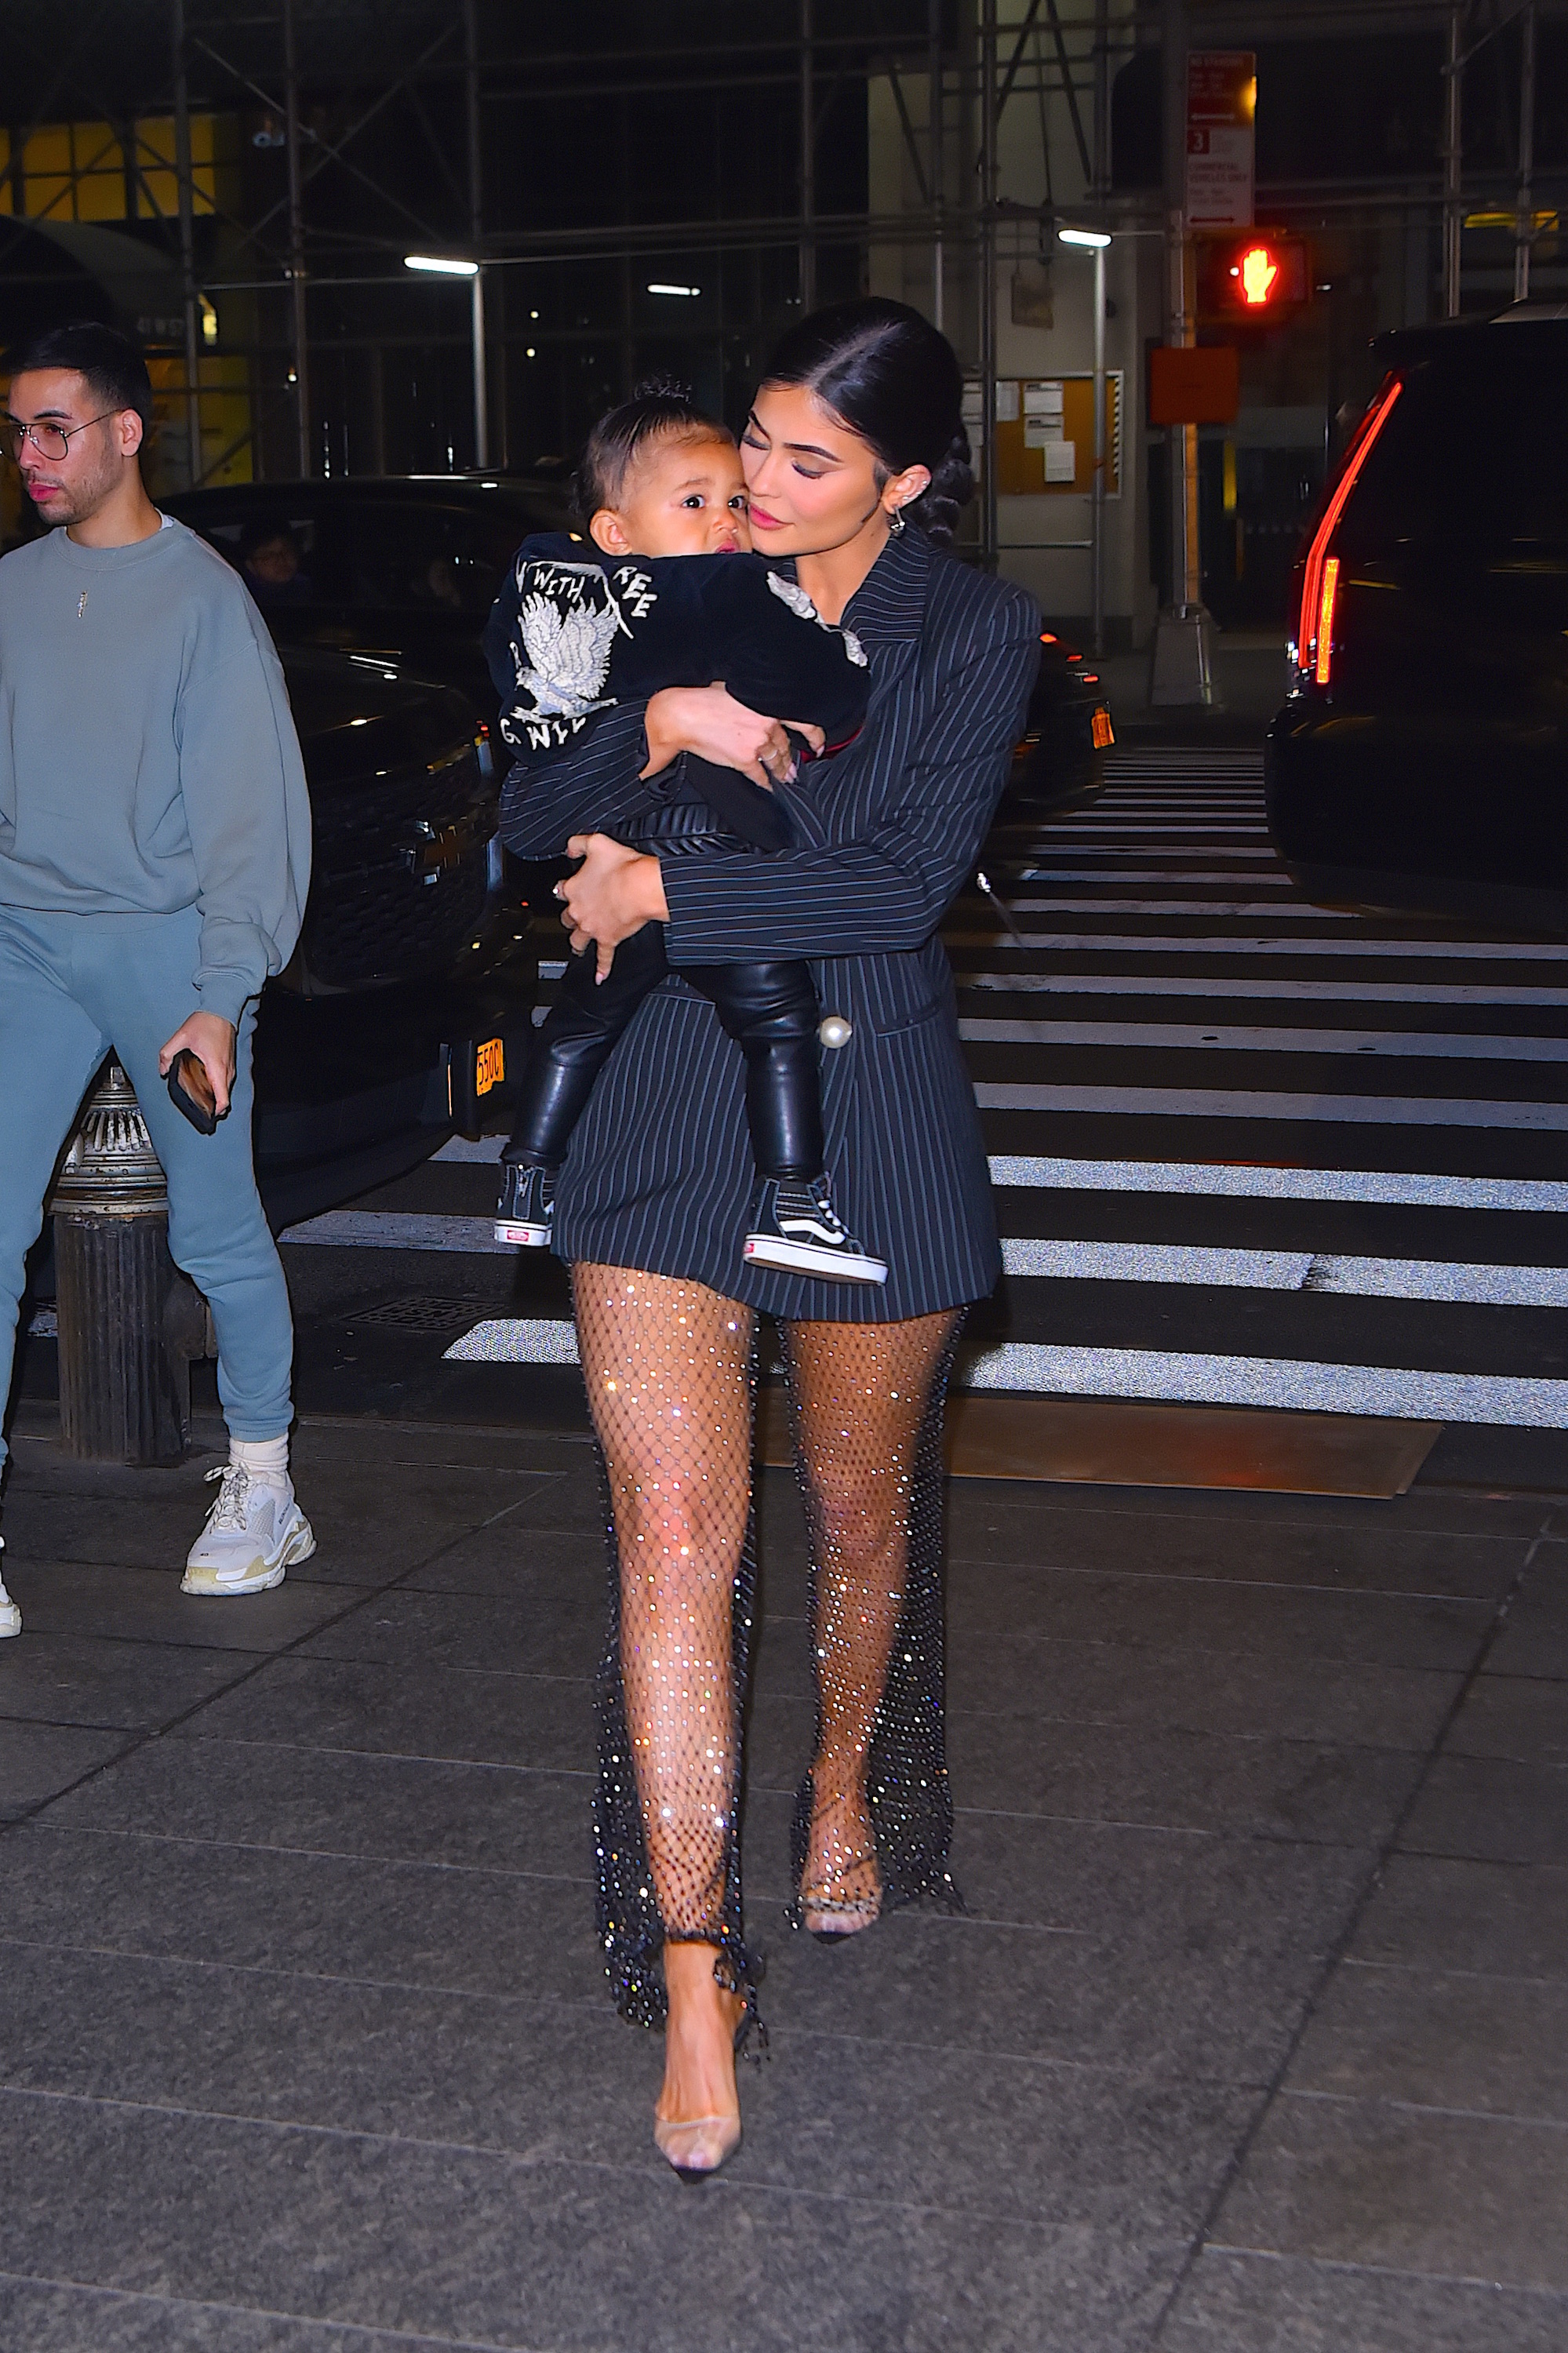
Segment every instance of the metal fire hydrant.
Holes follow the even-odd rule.
[[[92,1090],[58,1174],[49,1206],[54,1217],[62,1439],[78,1458],[144,1465],[173,1462],[182,1456],[188,1438],[190,1360],[213,1352],[206,1302],[169,1257],[166,1183],[133,1091],[118,1061],[111,1056]]]

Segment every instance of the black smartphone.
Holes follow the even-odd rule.
[[[167,1072],[167,1087],[172,1102],[199,1133],[208,1135],[215,1134],[218,1122],[215,1092],[204,1066],[195,1053],[186,1048],[175,1057]]]

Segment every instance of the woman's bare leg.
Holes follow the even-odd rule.
[[[589,1403],[609,1472],[620,1566],[619,1672],[647,1864],[657,1903],[668,2010],[665,2078],[656,2114],[666,2129],[690,2120],[737,2117],[733,2045],[748,1992],[730,1986],[739,1931],[736,1850],[741,1694],[734,1648],[733,1603],[749,1517],[753,1321],[750,1311],[699,1284],[627,1270],[578,1263],[574,1271],[577,1330]],[[698,2135],[673,2161],[701,2167],[714,2137]]]
[[[955,1311],[881,1325],[797,1321],[787,1329],[789,1369],[814,1565],[812,1629],[818,1693],[818,1731],[810,1780],[809,1819],[800,1825],[800,1902],[807,1926],[823,1934],[851,1934],[876,1918],[883,1890],[867,1778],[868,1757],[887,1683],[893,1641],[906,1609],[911,1526],[923,1448],[935,1442],[927,1423],[935,1384],[945,1370],[960,1314]]]

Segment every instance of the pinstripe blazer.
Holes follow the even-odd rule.
[[[821,1008],[849,1019],[849,1042],[822,1055],[823,1113],[836,1201],[850,1229],[890,1263],[886,1287],[838,1284],[753,1267],[741,1257],[754,1176],[744,1109],[744,1061],[710,1006],[674,975],[647,999],[596,1083],[556,1194],[556,1246],[561,1256],[693,1279],[779,1317],[879,1322],[934,1312],[990,1294],[1001,1267],[980,1119],[959,1044],[952,976],[937,927],[979,854],[1004,781],[1038,662],[1039,613],[1026,592],[959,565],[913,527],[890,541],[843,616],[869,657],[871,691],[866,727],[850,749],[778,788],[800,846],[785,851],[664,858],[668,958],[675,966],[795,956],[811,959]],[[642,702],[607,712],[582,744],[539,770],[514,769],[503,798],[503,836],[516,853],[535,858],[559,854],[572,832],[606,831],[648,804]],[[666,791],[680,793],[678,761],[665,774]]]

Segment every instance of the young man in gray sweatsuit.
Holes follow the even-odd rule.
[[[0,1406],[8,1387],[26,1254],[38,1233],[49,1176],[90,1080],[111,1048],[132,1081],[168,1183],[170,1250],[210,1303],[231,1453],[217,1498],[187,1561],[182,1589],[212,1596],[251,1593],[274,1585],[315,1546],[288,1476],[292,1327],[283,1272],[257,1193],[251,1153],[251,1039],[258,992],[292,953],[308,886],[312,827],[302,766],[278,656],[241,581],[199,537],[159,513],[144,493],[138,455],[153,407],[147,370],[131,344],[109,328],[80,324],[48,332],[22,353],[12,377],[4,432],[27,495],[52,532],[0,559]],[[215,1134],[204,1135],[173,1104],[164,1080],[175,1056],[187,1048],[205,1069],[221,1113]],[[0,1584],[0,1635],[20,1631],[20,1613]]]

